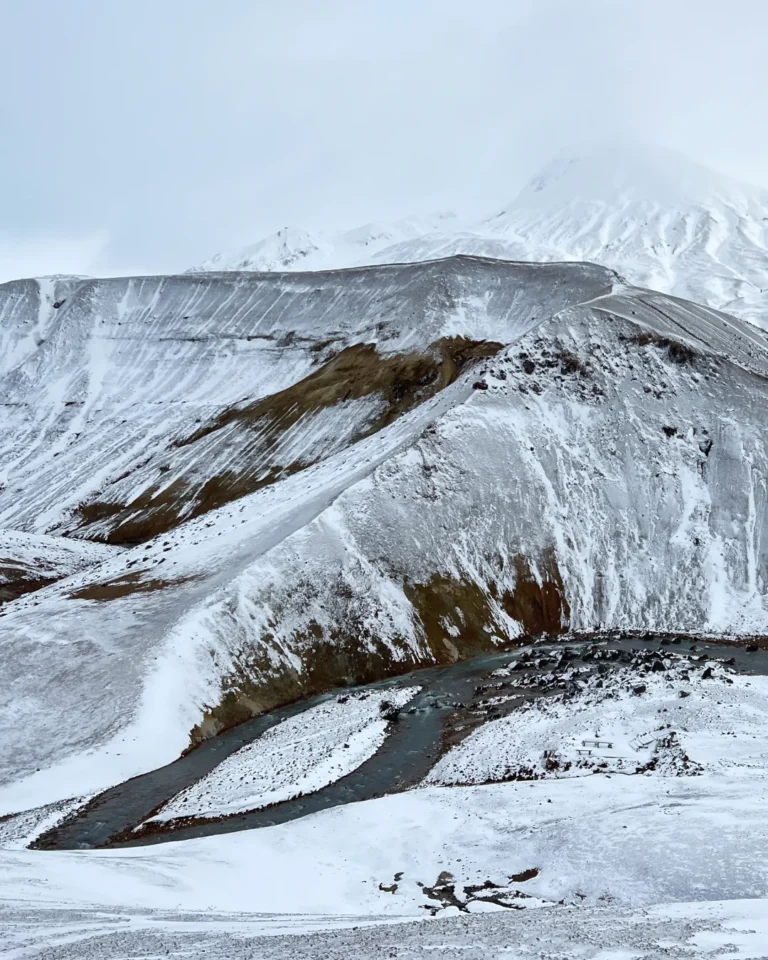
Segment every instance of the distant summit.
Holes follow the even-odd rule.
[[[417,239],[442,228],[450,232],[456,228],[458,220],[453,213],[439,213],[430,216],[409,218],[389,223],[367,223],[348,231],[314,233],[301,227],[286,227],[252,245],[234,251],[219,253],[188,272],[231,271],[270,271],[327,269],[376,262],[376,255],[381,251],[399,243]]]
[[[658,145],[620,141],[608,141],[587,144],[578,149],[558,155],[540,170],[509,206],[511,211],[529,205],[568,203],[578,199],[602,202],[609,205],[630,201],[642,201],[677,208],[710,202],[714,198],[727,199],[735,203],[763,193],[763,203],[768,199],[768,192],[714,172],[677,151]]]
[[[634,283],[723,309],[768,329],[768,191],[717,173],[666,147],[628,142],[607,141],[584,145],[555,157],[540,170],[500,214],[472,224],[450,214],[413,218],[389,224],[369,224],[341,233],[313,233],[288,227],[252,246],[208,259],[197,271],[226,270],[265,271],[333,269],[375,263],[410,262],[464,254],[525,261],[584,260],[604,264]]]

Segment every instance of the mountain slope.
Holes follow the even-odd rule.
[[[517,265],[467,260],[299,277],[234,275],[85,282],[58,316],[50,337],[27,362],[2,381],[7,485],[0,500],[5,525],[33,530],[72,530],[78,535],[144,543],[104,565],[5,607],[0,633],[14,655],[6,660],[4,679],[10,692],[4,779],[71,756],[88,772],[42,772],[46,791],[81,782],[102,785],[181,750],[193,726],[203,735],[233,719],[212,717],[208,722],[200,705],[215,705],[227,653],[216,654],[208,641],[207,608],[227,585],[262,554],[319,515],[345,489],[411,441],[439,414],[471,393],[473,357],[495,352],[546,314],[608,291],[615,277],[592,265]],[[273,658],[273,676],[249,708],[260,710],[311,689],[342,681],[355,669],[374,675],[394,661],[428,659],[432,655],[420,645],[400,655],[385,644],[377,657],[362,659],[356,644],[339,644],[321,671],[307,674],[300,654],[261,647],[266,664]],[[307,386],[349,349],[365,347],[370,381],[365,396],[355,395],[356,365],[337,369],[322,403],[297,418],[296,396],[308,396]],[[11,746],[11,728],[31,711],[30,752],[21,753]],[[287,469],[254,473],[254,449]],[[265,418],[277,410],[270,442],[260,448]],[[217,476],[219,502],[198,495]],[[84,723],[70,729],[60,717],[84,713]],[[266,410],[259,406],[294,390],[289,401]],[[106,761],[89,753],[114,739]],[[431,346],[446,339],[454,345],[448,353]],[[51,713],[49,696],[55,689],[57,709]],[[135,513],[149,520],[137,530]],[[62,682],[76,668],[76,682]]]
[[[104,537],[118,524],[127,527],[113,542],[138,542],[153,533],[126,529],[136,510],[161,513],[156,533],[344,448],[352,440],[384,425],[453,380],[482,348],[461,341],[511,340],[547,313],[606,291],[615,278],[609,271],[592,266],[500,265],[487,261],[456,261],[303,276],[236,274],[85,281],[58,312],[40,348],[0,380],[4,415],[0,523],[14,529]],[[0,288],[0,297],[16,298],[15,284]]]
[[[409,221],[406,229],[401,225],[360,228],[360,235],[377,239],[364,245],[350,240],[356,232],[314,237],[302,231],[286,230],[248,249],[207,261],[198,270],[323,269],[368,263],[405,262],[463,254],[518,260],[584,260],[604,264],[634,283],[730,312],[768,328],[768,192],[714,173],[671,150],[637,144],[603,143],[552,160],[498,216],[474,224],[448,217]]]
[[[0,529],[0,604],[41,588],[52,582],[101,563],[117,553],[115,549],[98,544]]]
[[[156,537],[150,528],[133,532],[138,543],[105,563],[6,605],[0,615],[0,685],[9,699],[0,719],[1,811],[92,792],[168,761],[189,743],[277,704],[343,682],[401,672],[416,664],[446,662],[544,631],[615,629],[764,633],[766,620],[766,457],[764,417],[768,372],[767,338],[748,323],[660,294],[619,285],[607,269],[575,263],[534,265],[459,258],[451,261],[314,274],[232,274],[87,282],[57,316],[57,328],[29,360],[2,380],[12,479],[0,502],[7,525],[112,540],[130,513],[153,513],[152,499],[135,501],[167,476],[187,484],[178,500],[198,516],[176,511]],[[221,503],[201,501],[196,492],[223,469],[253,478],[253,457],[265,460],[286,442],[296,451],[254,489],[229,488]],[[242,412],[303,385],[274,423],[272,443],[259,448],[263,422],[242,424]],[[346,350],[376,343],[368,398],[355,394],[354,370],[331,366]],[[321,372],[332,381],[328,404],[297,417],[291,412]],[[475,347],[463,364],[434,345],[459,338]],[[84,505],[107,502],[119,508],[77,526]],[[397,365],[413,355],[429,360],[412,379]]]

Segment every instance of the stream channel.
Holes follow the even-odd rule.
[[[768,649],[748,650],[743,646],[686,638],[643,637],[604,637],[534,644],[436,667],[428,667],[362,687],[343,687],[287,705],[252,719],[213,738],[169,764],[108,789],[32,844],[35,849],[87,849],[152,843],[193,838],[281,824],[343,804],[366,800],[416,786],[426,775],[445,750],[488,720],[513,712],[524,700],[561,691],[553,686],[516,688],[514,677],[524,673],[551,674],[553,660],[596,668],[595,648],[615,660],[599,659],[608,666],[622,663],[632,651],[655,655],[673,652],[685,656],[734,660],[733,668],[744,673],[768,673]],[[351,773],[315,792],[253,811],[215,819],[149,825],[135,830],[164,803],[211,771],[228,756],[257,738],[271,727],[329,699],[364,689],[381,690],[418,685],[422,690],[403,708],[380,749]],[[512,677],[499,682],[490,674],[520,658],[525,662]],[[499,693],[508,698],[502,704],[497,703]],[[543,658],[546,665],[535,666]]]

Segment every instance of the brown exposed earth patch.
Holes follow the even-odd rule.
[[[235,658],[234,669],[224,682],[223,694],[219,702],[207,708],[201,721],[190,733],[191,746],[265,712],[303,698],[347,684],[361,685],[434,663],[428,656],[393,662],[391,648],[379,640],[364,646],[350,623],[345,629],[335,628],[326,635],[317,622],[311,620],[305,632],[293,638],[294,649],[300,652],[305,671],[300,673],[286,665],[275,666],[275,639],[269,635],[262,638],[262,644],[250,646]]]
[[[37,575],[28,567],[16,565],[9,561],[0,560],[0,605],[14,600],[28,593],[33,592],[55,582],[59,577],[44,577]]]
[[[673,363],[680,365],[693,363],[698,354],[690,347],[672,339],[660,335],[652,331],[645,330],[625,338],[632,344],[640,346],[646,346],[650,345],[664,351]]]
[[[570,610],[554,550],[548,549],[543,551],[538,563],[540,579],[533,575],[528,559],[520,553],[514,557],[516,576],[514,591],[505,590],[500,598],[506,613],[521,624],[524,632],[529,635],[545,633],[559,636],[567,631],[570,621]]]
[[[499,609],[519,623],[525,636],[543,634],[560,635],[568,629],[570,613],[554,552],[548,549],[542,555],[539,566],[543,572],[541,581],[534,576],[527,558],[519,554],[514,557],[515,587],[501,591],[495,582],[481,585],[474,581],[460,581],[443,574],[436,574],[425,584],[405,584],[404,589],[418,616],[430,649],[436,658],[446,657],[451,661],[499,648],[493,637],[510,640],[505,623],[499,616]]]
[[[89,584],[69,594],[70,599],[109,601],[141,593],[150,593],[188,582],[196,578],[189,577],[172,580],[166,580],[154,578],[142,579],[142,572],[131,573],[116,577],[111,580]]]
[[[289,432],[329,407],[374,396],[383,402],[374,413],[349,412],[359,418],[347,442],[352,443],[378,431],[452,383],[470,364],[498,353],[503,344],[455,337],[438,340],[426,352],[380,355],[373,344],[358,344],[345,348],[304,379],[286,389],[246,405],[231,407],[175,444],[176,450],[197,446],[202,454],[184,461],[212,465],[222,461],[236,466],[214,473],[181,471],[174,477],[173,463],[158,465],[158,481],[129,503],[104,497],[78,507],[77,526],[95,538],[115,545],[135,545],[164,533],[183,522],[238,499],[318,461],[323,452],[311,449],[289,462],[279,456],[279,446]]]
[[[435,574],[424,584],[405,582],[402,587],[413,607],[416,630],[423,638],[423,653],[417,653],[401,638],[384,640],[372,634],[363,617],[356,614],[352,597],[339,596],[330,629],[311,619],[303,632],[292,635],[289,641],[290,649],[300,656],[305,669],[301,673],[285,665],[284,637],[279,641],[270,632],[244,647],[234,659],[234,667],[225,681],[220,702],[208,706],[200,723],[189,734],[192,746],[254,716],[309,695],[321,693],[345,683],[359,685],[405,673],[417,667],[449,663],[528,642],[531,636],[543,634],[560,635],[568,630],[570,612],[553,550],[544,550],[537,565],[540,580],[535,577],[527,560],[519,555],[514,558],[515,581],[512,589],[500,590],[498,586],[458,580],[444,574]],[[512,636],[501,612],[515,619],[523,630],[522,636]],[[403,652],[398,660],[393,654],[393,646]]]
[[[366,429],[366,435],[382,428],[454,381],[469,363],[496,354],[502,347],[501,343],[468,340],[460,337],[437,340],[426,353],[380,355],[373,344],[358,344],[345,348],[311,375],[288,388],[244,407],[233,407],[177,445],[183,447],[231,423],[247,426],[256,424],[267,417],[284,430],[307,414],[339,403],[379,394],[387,406]]]

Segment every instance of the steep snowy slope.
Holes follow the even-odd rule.
[[[341,450],[353,440],[377,430],[451,382],[474,359],[500,348],[480,341],[513,339],[548,313],[606,291],[615,278],[603,268],[580,265],[571,268],[458,261],[300,276],[237,274],[86,281],[61,308],[39,348],[0,381],[4,414],[0,479],[0,524],[40,532],[66,532],[134,544]],[[15,299],[15,284],[0,293]]]
[[[58,327],[29,360],[3,381],[14,477],[0,503],[13,524],[115,540],[129,513],[153,521],[124,539],[147,540],[96,568],[6,605],[0,616],[0,688],[7,699],[0,716],[1,811],[90,792],[171,760],[189,743],[267,708],[350,679],[373,678],[421,663],[450,661],[533,632],[616,628],[765,633],[768,352],[765,335],[749,324],[661,294],[616,286],[609,271],[580,264],[525,265],[461,258],[447,262],[303,275],[229,274],[85,283],[57,319]],[[247,408],[263,430],[264,400],[295,389],[268,445],[256,452],[250,424],[236,427]],[[365,397],[355,385],[355,369],[331,366],[346,350],[375,341]],[[221,503],[201,501],[196,492],[222,464],[248,483],[227,487]],[[158,493],[167,474],[185,485],[153,539]],[[331,397],[296,417],[289,414],[330,365]],[[302,454],[269,461],[268,476],[249,487],[254,457],[266,462],[289,434]],[[315,417],[337,416],[319,441]],[[179,506],[193,502],[197,515],[188,520]],[[87,504],[117,504],[89,515]]]
[[[60,309],[81,281],[79,277],[47,277],[36,279],[20,280],[0,285],[0,369],[0,375],[5,375],[28,359],[45,341]]]
[[[604,264],[634,283],[707,304],[768,328],[768,192],[714,173],[671,150],[637,144],[597,144],[556,159],[544,167],[499,215],[475,224],[448,217],[409,221],[406,229],[401,225],[372,227],[333,236],[311,236],[303,231],[286,230],[242,251],[213,258],[198,269],[268,270],[273,269],[313,269],[370,263],[405,262],[463,254],[518,260],[585,260]],[[363,245],[353,239],[358,233],[376,239]]]

